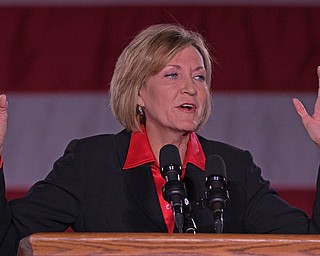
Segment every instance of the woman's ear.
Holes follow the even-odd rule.
[[[141,92],[142,88],[140,88],[138,92],[138,100],[137,98],[138,105],[142,106],[143,108],[145,104],[144,105],[143,95],[142,97]]]

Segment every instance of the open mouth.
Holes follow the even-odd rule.
[[[180,108],[190,110],[196,107],[192,104],[182,104],[180,107]]]

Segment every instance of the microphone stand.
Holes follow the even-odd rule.
[[[195,223],[191,215],[191,207],[189,202],[187,198],[185,198],[184,201],[184,233],[191,233],[196,234],[196,232],[197,228]]]

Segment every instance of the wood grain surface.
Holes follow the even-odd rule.
[[[320,255],[320,235],[268,235],[246,234],[177,234],[131,233],[38,233],[25,238],[20,242],[19,253],[20,256],[41,255],[68,255],[73,256],[96,255],[169,255],[193,255],[197,256],[206,255],[257,255],[261,256],[268,255]]]

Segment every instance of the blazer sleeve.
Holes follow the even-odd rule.
[[[11,223],[12,213],[8,203],[5,196],[5,185],[3,169],[3,164],[0,169],[0,221],[1,225],[0,226],[0,255],[16,255],[16,243],[11,239],[12,240],[7,240],[7,235],[10,228]]]
[[[319,191],[320,181],[317,182],[317,196],[315,201],[313,215],[311,219],[302,211],[290,205],[279,197],[276,192],[276,191],[271,188],[269,182],[262,178],[260,168],[255,165],[249,152],[245,152],[245,173],[246,193],[247,191],[244,219],[244,227],[246,233],[267,233],[300,234],[319,233],[320,228],[319,217],[320,206],[319,197]]]
[[[85,171],[86,163],[86,154],[81,147],[78,146],[79,141],[74,139],[67,147],[63,156],[55,162],[53,169],[45,179],[37,183],[32,187],[24,198],[17,199],[7,202],[5,195],[4,181],[2,169],[0,175],[1,180],[0,217],[1,221],[0,240],[0,255],[16,255],[19,241],[24,237],[37,232],[60,232],[65,230],[75,222],[81,210],[81,203],[85,195],[86,187],[86,175]]]

